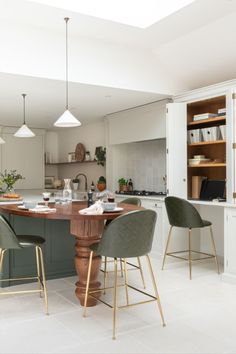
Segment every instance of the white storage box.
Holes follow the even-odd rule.
[[[202,141],[202,136],[201,129],[196,129],[192,130],[188,130],[188,143],[190,144],[194,143],[198,143],[198,142]]]
[[[201,129],[203,138],[203,141],[215,141],[220,139],[220,131],[218,126],[214,127],[205,128]]]
[[[226,125],[223,125],[219,126],[221,137],[222,140],[226,140]]]

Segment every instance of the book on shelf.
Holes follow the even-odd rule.
[[[206,119],[213,118],[218,116],[218,114],[210,113],[205,113],[201,114],[198,114],[193,116],[193,121],[205,120]]]

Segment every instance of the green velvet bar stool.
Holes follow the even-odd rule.
[[[90,246],[91,250],[88,269],[86,291],[84,305],[84,312],[83,316],[86,317],[86,310],[88,297],[90,296],[113,308],[113,339],[116,339],[116,317],[117,309],[124,308],[153,301],[156,301],[161,315],[163,326],[165,326],[165,323],[157,287],[150,259],[148,254],[151,250],[156,220],[156,215],[155,211],[146,209],[144,210],[133,211],[118,217],[112,221],[104,231],[100,242]],[[113,304],[110,304],[101,299],[96,296],[96,292],[100,292],[105,289],[92,290],[89,289],[90,275],[92,271],[92,261],[94,252],[96,255],[114,258],[114,286],[106,289],[113,289]],[[142,256],[146,256],[148,266],[152,281],[154,291],[154,295],[142,291],[130,284],[128,280],[127,263],[127,258],[133,258],[140,257]],[[124,264],[125,284],[117,285],[117,259],[120,258],[124,259]],[[135,303],[130,303],[129,289],[135,290],[149,297],[148,301],[142,301]],[[121,287],[125,287],[126,295],[126,305],[118,306],[117,303],[117,286]]]
[[[25,280],[37,280],[38,284],[38,289],[32,290],[14,291],[0,292],[0,296],[23,293],[34,293],[39,292],[40,296],[44,295],[45,307],[45,311],[48,315],[48,304],[46,284],[43,257],[42,249],[41,247],[45,241],[45,239],[39,236],[27,235],[16,235],[13,229],[9,223],[4,217],[0,215],[0,274],[2,270],[5,251],[12,250],[19,251],[25,248],[34,248],[35,250],[36,261],[37,271],[37,276],[29,276],[25,277],[17,278],[4,279],[0,278],[0,282],[20,281]]]
[[[170,228],[166,246],[163,260],[162,269],[164,269],[164,267],[166,256],[170,256],[188,261],[189,265],[189,271],[190,279],[192,279],[192,262],[194,261],[212,258],[216,259],[215,260],[217,271],[219,274],[219,266],[216,253],[216,249],[214,240],[213,236],[212,225],[211,221],[203,220],[197,210],[192,204],[185,200],[174,196],[170,196],[165,198],[165,204],[170,226],[171,224]],[[192,229],[197,228],[204,228],[209,227],[212,246],[213,250],[213,254],[206,253],[192,250],[191,245],[191,233]],[[173,227],[179,227],[188,229],[188,249],[183,251],[172,252],[168,252],[168,248],[170,243],[171,235]],[[194,259],[192,257],[192,253],[196,253],[200,255],[204,255],[205,257]],[[184,257],[177,255],[180,253],[188,253],[188,257]]]
[[[133,268],[127,269],[129,270],[139,270],[144,289],[146,288],[145,281],[144,279],[142,266],[141,262],[140,257],[137,257],[137,264],[136,264],[128,262],[126,263]],[[121,203],[129,204],[132,205],[141,206],[141,201],[139,198],[135,197],[130,197],[121,201]],[[107,257],[105,257],[104,262],[104,269],[100,269],[104,272],[104,289],[106,286],[106,281],[107,275],[109,271],[107,269],[107,263],[109,262],[107,259]],[[123,276],[123,267],[122,262],[123,264],[123,259],[120,259],[120,270],[122,278]],[[106,226],[108,226],[111,221],[112,220],[107,220],[106,222]]]

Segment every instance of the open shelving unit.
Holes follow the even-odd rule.
[[[54,166],[59,165],[69,165],[85,163],[94,163],[98,161],[96,160],[93,160],[89,161],[79,161],[65,162],[49,163],[44,164],[47,166],[56,165]]]
[[[189,143],[187,147],[188,159],[193,158],[194,155],[205,155],[205,157],[211,159],[211,162],[202,163],[194,165],[188,165],[188,197],[192,199],[192,177],[195,176],[206,177],[212,180],[226,180],[226,140],[214,140],[212,141],[202,141],[193,143]],[[226,116],[219,116],[203,120],[193,121],[193,117],[195,114],[208,113],[218,113],[218,109],[226,107],[226,97],[222,96],[216,97],[187,104],[187,130],[200,129],[220,126],[221,125],[226,125]]]

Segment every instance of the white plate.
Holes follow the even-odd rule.
[[[104,210],[104,213],[114,212],[118,212],[124,210],[124,208],[120,207],[116,207],[115,209],[111,210]]]
[[[28,210],[28,208],[27,208],[23,205],[19,205],[18,208],[24,210]]]

